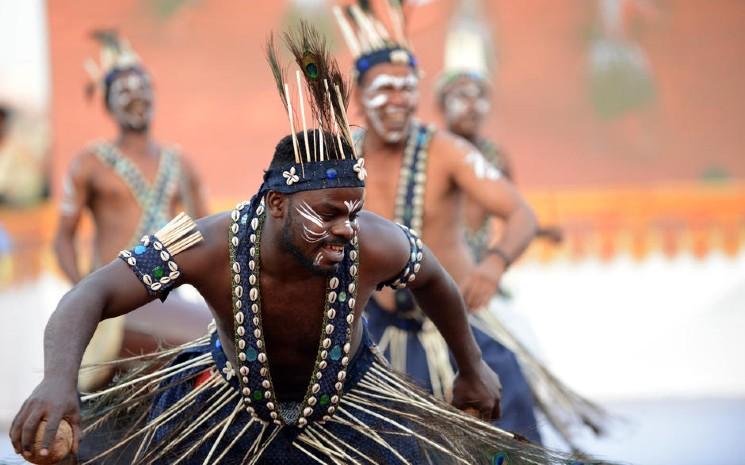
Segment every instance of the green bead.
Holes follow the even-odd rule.
[[[341,358],[342,354],[342,350],[340,346],[339,345],[335,345],[332,349],[329,354],[329,356],[332,360],[337,361]]]
[[[253,361],[257,360],[258,356],[257,350],[252,347],[250,347],[246,349],[246,356],[248,360],[253,362]]]
[[[344,302],[347,300],[347,296],[346,292],[342,291],[343,292],[340,292],[338,296],[338,300],[343,303]]]
[[[159,279],[164,276],[164,271],[162,267],[163,266],[156,266],[156,267],[152,269],[152,276],[157,279]]]
[[[252,395],[252,396],[255,401],[259,401],[263,399],[264,398],[264,394],[259,390],[255,390]]]
[[[327,405],[330,401],[330,397],[328,394],[324,394],[320,396],[319,401],[320,405]]]

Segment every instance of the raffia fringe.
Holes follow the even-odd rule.
[[[154,234],[164,245],[171,255],[175,255],[189,248],[203,240],[202,234],[197,229],[197,225],[186,213],[182,212],[173,219],[156,233]]]

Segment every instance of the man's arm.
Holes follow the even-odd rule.
[[[10,435],[15,450],[28,458],[31,453],[35,433],[41,419],[47,419],[47,424],[42,445],[47,446],[54,437],[60,419],[64,418],[70,423],[75,433],[73,451],[77,448],[79,437],[79,409],[77,393],[77,376],[84,351],[100,321],[125,314],[138,308],[158,296],[147,291],[144,285],[124,260],[117,258],[111,263],[90,274],[64,296],[47,324],[45,332],[45,359],[44,378],[24,404],[12,424]],[[205,238],[201,242],[178,254],[173,260],[177,263],[180,274],[175,285],[198,282],[204,273],[201,265],[213,263],[217,244],[225,255],[228,251],[224,243],[225,227],[219,228],[224,222],[217,221],[212,217],[199,222],[197,228]]]
[[[63,181],[63,194],[60,206],[59,220],[53,244],[55,253],[59,267],[68,279],[74,284],[80,282],[81,276],[78,264],[76,245],[76,235],[82,214],[88,203],[90,195],[90,186],[89,181],[92,168],[92,161],[89,154],[83,154],[76,158],[72,163],[70,168]]]
[[[401,227],[366,211],[361,216],[360,243],[364,248],[361,263],[367,263],[365,270],[378,278],[380,282],[388,282],[397,278],[402,271],[408,268],[409,272],[402,281],[407,282],[419,305],[436,326],[447,343],[455,358],[459,371],[454,388],[453,405],[461,409],[470,408],[478,410],[481,417],[487,419],[497,418],[499,414],[500,385],[497,377],[481,359],[481,352],[469,327],[465,306],[456,284],[431,252],[419,241],[413,246]],[[416,256],[421,252],[421,259],[412,260],[412,253]],[[412,271],[415,271],[413,280],[409,281]]]
[[[438,149],[447,154],[452,182],[486,212],[503,220],[501,234],[491,236],[489,243],[489,251],[480,264],[462,284],[462,289],[466,303],[470,309],[477,309],[487,304],[496,291],[502,274],[508,265],[517,259],[527,247],[535,235],[537,228],[537,221],[533,212],[523,197],[505,177],[472,145],[466,141],[444,133],[438,133]]]
[[[187,157],[181,155],[181,160],[184,173],[184,177],[182,181],[181,201],[182,207],[187,213],[195,218],[201,218],[208,215],[208,211],[205,196],[201,182],[194,167]]]

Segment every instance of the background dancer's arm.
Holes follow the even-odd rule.
[[[536,217],[524,198],[506,178],[472,145],[462,140],[447,135],[438,138],[438,142],[443,145],[442,151],[450,155],[452,179],[458,189],[462,190],[470,199],[478,204],[490,214],[499,218],[504,222],[498,235],[493,234],[489,242],[489,248],[498,253],[488,253],[481,262],[469,275],[460,286],[469,309],[475,310],[485,306],[497,291],[501,276],[509,264],[513,262],[521,255],[535,235],[538,227]]]
[[[182,209],[195,219],[204,217],[209,214],[203,187],[197,171],[188,158],[184,156],[182,160],[186,175],[185,184],[185,189],[189,191],[185,193],[186,199],[182,199]]]
[[[54,240],[54,249],[59,267],[68,279],[74,284],[80,281],[81,277],[77,258],[78,256],[75,243],[78,228],[82,214],[88,203],[90,186],[88,182],[92,166],[89,154],[83,154],[75,159],[72,163],[69,171],[63,183],[63,195],[60,207],[60,213],[58,225]]]
[[[431,252],[425,246],[420,271],[409,285],[419,305],[440,331],[455,357],[459,372],[454,384],[453,405],[460,409],[471,408],[478,410],[481,418],[488,419],[498,418],[500,413],[499,405],[501,387],[498,377],[483,361],[481,352],[470,329],[463,300],[456,284]],[[387,282],[402,271],[407,264],[410,251],[408,240],[397,225],[368,212],[363,212],[360,216],[360,242],[364,247],[361,262],[366,274],[379,282]]]

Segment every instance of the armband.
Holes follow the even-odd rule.
[[[185,213],[181,213],[153,235],[143,237],[141,243],[129,250],[120,251],[119,257],[125,261],[143,284],[150,295],[154,295],[164,301],[170,291],[175,285],[181,273],[177,264],[173,257],[183,251],[190,248],[203,240],[201,233],[197,230],[195,222]]]

